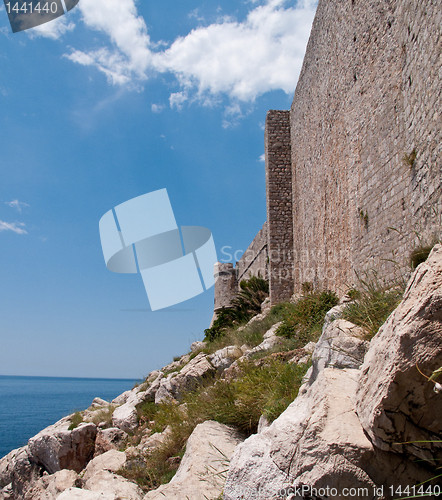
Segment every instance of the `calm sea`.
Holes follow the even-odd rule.
[[[27,444],[28,439],[44,428],[54,423],[61,418],[78,410],[82,410],[89,407],[95,397],[110,401],[123,392],[130,389],[134,386],[135,380],[36,377],[0,376],[0,458],[14,449]]]

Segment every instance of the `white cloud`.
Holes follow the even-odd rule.
[[[147,33],[147,28],[143,18],[137,15],[137,10],[133,0],[82,0],[79,5],[84,23],[91,29],[104,33],[109,37],[113,45],[112,50],[105,48],[84,52],[76,50],[66,57],[77,63],[85,65],[94,65],[107,76],[108,81],[113,84],[124,85],[129,84],[134,80],[145,81],[151,60],[150,39]]]
[[[169,98],[170,106],[172,108],[176,107],[177,109],[181,109],[184,102],[188,100],[188,96],[186,92],[179,92],[175,93],[172,93]]]
[[[21,213],[22,212],[22,208],[31,206],[27,204],[16,199],[10,202],[6,202],[4,203]]]
[[[251,102],[259,95],[271,90],[282,89],[288,94],[294,91],[301,66],[315,10],[309,4],[296,8],[284,8],[285,0],[270,0],[265,5],[261,5],[252,10],[243,23],[228,21],[195,29],[187,37],[178,38],[169,49],[154,55],[154,66],[160,71],[169,71],[176,74],[182,86],[195,88],[200,96],[206,93],[213,95],[223,93],[241,101]]]
[[[85,24],[90,28],[107,34],[113,46],[84,51],[75,50],[66,57],[79,64],[94,66],[105,74],[112,85],[139,86],[152,74],[168,72],[175,75],[181,88],[170,96],[170,105],[179,109],[187,99],[191,102],[197,99],[204,104],[209,104],[226,95],[236,102],[253,102],[259,95],[272,90],[281,89],[287,93],[294,91],[300,70],[317,2],[313,0],[265,0],[264,4],[256,6],[255,2],[246,19],[240,23],[229,17],[223,17],[216,23],[192,30],[187,36],[177,38],[168,49],[158,50],[163,44],[156,44],[151,41],[143,18],[138,15],[134,0],[82,0],[79,5]]]
[[[26,226],[24,225],[26,224],[14,222],[16,223],[10,223],[4,222],[0,220],[0,232],[9,230],[14,232],[18,234],[28,234],[26,230],[22,228]]]
[[[153,113],[160,113],[164,110],[165,106],[164,104],[157,104],[153,103],[151,106],[151,109]]]
[[[42,37],[49,38],[54,40],[58,39],[67,32],[72,31],[75,27],[75,23],[69,22],[66,16],[61,16],[52,21],[46,23],[26,31],[28,35],[32,38],[37,37]]]
[[[265,162],[265,153],[264,153],[259,157],[259,161],[261,162]]]

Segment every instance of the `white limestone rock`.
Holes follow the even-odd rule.
[[[283,322],[278,322],[271,327],[264,335],[264,340],[257,346],[245,352],[244,357],[249,360],[253,355],[258,353],[267,351],[271,349],[277,345],[282,342],[282,338],[276,335],[276,331]]]
[[[122,430],[116,427],[112,427],[107,429],[99,429],[97,433],[95,445],[94,457],[104,453],[111,450],[117,450],[121,448],[124,444],[128,438],[128,434]]]
[[[365,330],[343,319],[338,319],[329,323],[323,332],[315,347],[312,357],[313,363],[310,381],[311,384],[316,378],[319,372],[326,367],[343,368],[359,368],[363,361],[366,352],[369,346],[369,342],[364,339]]]
[[[143,453],[147,453],[152,451],[158,448],[163,445],[167,439],[171,436],[172,430],[170,426],[167,426],[163,432],[159,433],[158,432],[150,435],[143,436],[139,444],[136,448]]]
[[[12,451],[0,460],[0,489],[4,490],[3,495],[7,497],[12,491],[13,498],[23,498],[24,493],[38,481],[41,475],[42,468],[31,455],[28,446],[26,446]]]
[[[372,340],[369,351],[361,368],[362,372],[357,394],[357,409],[362,425],[375,445],[384,450],[392,450],[429,461],[434,464],[439,464],[442,459],[442,444],[439,439],[442,434],[442,394],[434,392],[434,383],[429,381],[419,371],[429,377],[435,369],[442,367],[442,245],[436,245],[426,261],[418,266],[409,282],[402,301]],[[419,444],[415,441],[432,441]]]
[[[114,500],[118,500],[122,499],[129,500],[142,500],[144,495],[142,490],[138,486],[138,485],[118,475],[106,470],[102,470],[95,474],[85,482],[84,489],[102,494]]]
[[[179,401],[182,397],[182,393],[193,389],[205,378],[215,373],[216,369],[212,365],[207,354],[200,353],[188,363],[178,372],[173,373],[161,380],[160,385],[155,397],[155,404],[172,398]]]
[[[113,413],[112,418],[112,425],[118,428],[127,433],[131,433],[137,428],[138,424],[138,416],[136,408],[133,403],[128,401],[121,406],[116,408]]]
[[[171,380],[179,375],[176,371],[175,373],[172,373],[161,379],[158,388],[155,393],[155,405],[164,402],[171,401],[175,401],[175,389],[173,385],[172,387]]]
[[[62,493],[58,496],[57,500],[116,500],[115,494],[110,492],[95,492],[77,488],[69,488]]]
[[[186,445],[186,451],[176,474],[168,484],[161,486],[156,490],[147,493],[143,500],[161,500],[165,498],[169,500],[182,500],[187,498],[194,500],[213,500],[219,497],[224,483],[222,471],[226,469],[229,460],[238,444],[242,441],[242,437],[233,429],[217,422],[206,421],[195,428]]]
[[[111,403],[116,405],[120,405],[125,404],[131,392],[129,389],[128,391],[126,391],[114,399],[113,399]]]
[[[218,350],[213,354],[209,356],[210,363],[214,366],[217,370],[222,371],[227,368],[237,359],[243,355],[242,351],[239,347],[235,346],[228,346]]]
[[[61,493],[71,487],[81,487],[82,482],[78,474],[74,471],[65,469],[57,472],[52,475],[45,475],[38,480],[34,485],[34,486],[27,491],[24,497],[25,500],[56,500]]]
[[[278,497],[278,492],[285,487],[302,484],[317,488],[336,488],[341,493],[344,488],[367,488],[371,495],[366,498],[373,500],[373,488],[377,485],[387,485],[395,481],[400,484],[415,484],[416,478],[429,478],[428,474],[412,464],[404,463],[401,458],[393,454],[387,454],[375,449],[365,435],[356,413],[353,400],[359,374],[359,370],[326,368],[318,374],[317,380],[290,405],[269,427],[250,437],[237,448],[231,460],[226,484],[224,490],[224,500],[236,500],[240,498],[251,500],[265,500]],[[344,500],[343,495],[339,494],[333,499]]]
[[[84,481],[87,481],[99,472],[104,470],[106,471],[115,472],[125,465],[127,460],[126,453],[115,450],[111,450],[96,457],[88,463],[86,467],[82,476]]]
[[[190,348],[192,352],[196,352],[204,349],[207,345],[207,343],[203,341],[194,341],[190,346]]]
[[[335,306],[329,310],[326,314],[324,318],[324,321],[322,329],[322,333],[326,332],[325,331],[332,322],[342,317],[342,313],[345,308],[347,304],[348,303],[343,303],[336,306]]]
[[[103,398],[95,397],[93,401],[90,408],[100,408],[105,407],[110,405],[110,403],[109,402],[102,399]]]
[[[43,465],[46,470],[52,474],[63,469],[69,469],[79,472],[84,468],[93,455],[97,428],[94,423],[80,423],[77,428],[71,430],[67,430],[71,423],[71,417],[65,417],[56,423],[46,428],[29,440],[28,444],[30,453],[36,461]]]

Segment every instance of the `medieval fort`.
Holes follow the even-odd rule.
[[[236,266],[229,263],[218,263],[215,268],[215,311],[229,304],[242,279],[259,273],[269,279],[271,304],[289,299],[306,282],[343,292],[354,283],[357,272],[375,268],[387,278],[393,277],[396,267],[406,264],[412,251],[421,243],[429,244],[440,232],[442,200],[442,55],[440,49],[442,33],[442,10],[438,0],[381,0],[366,2],[355,0],[328,0],[319,3],[291,110],[272,110],[267,113],[265,133],[265,155],[267,220]]]

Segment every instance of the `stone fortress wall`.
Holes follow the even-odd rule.
[[[218,262],[215,266],[214,272],[215,280],[215,290],[214,309],[215,313],[223,307],[228,307],[231,300],[237,292],[241,281],[250,277],[251,275],[255,276],[259,275],[269,280],[268,249],[268,225],[266,221],[263,226],[235,266],[231,263],[224,263]]]
[[[268,111],[265,136],[268,233],[267,245],[271,299],[272,304],[288,299],[293,292],[299,292],[303,282],[311,282],[318,288],[330,288],[342,293],[356,281],[355,271],[375,269],[384,277],[393,278],[398,265],[404,265],[420,239],[428,244],[436,234],[440,236],[442,204],[442,1],[438,0],[320,0],[298,83],[290,111]]]

